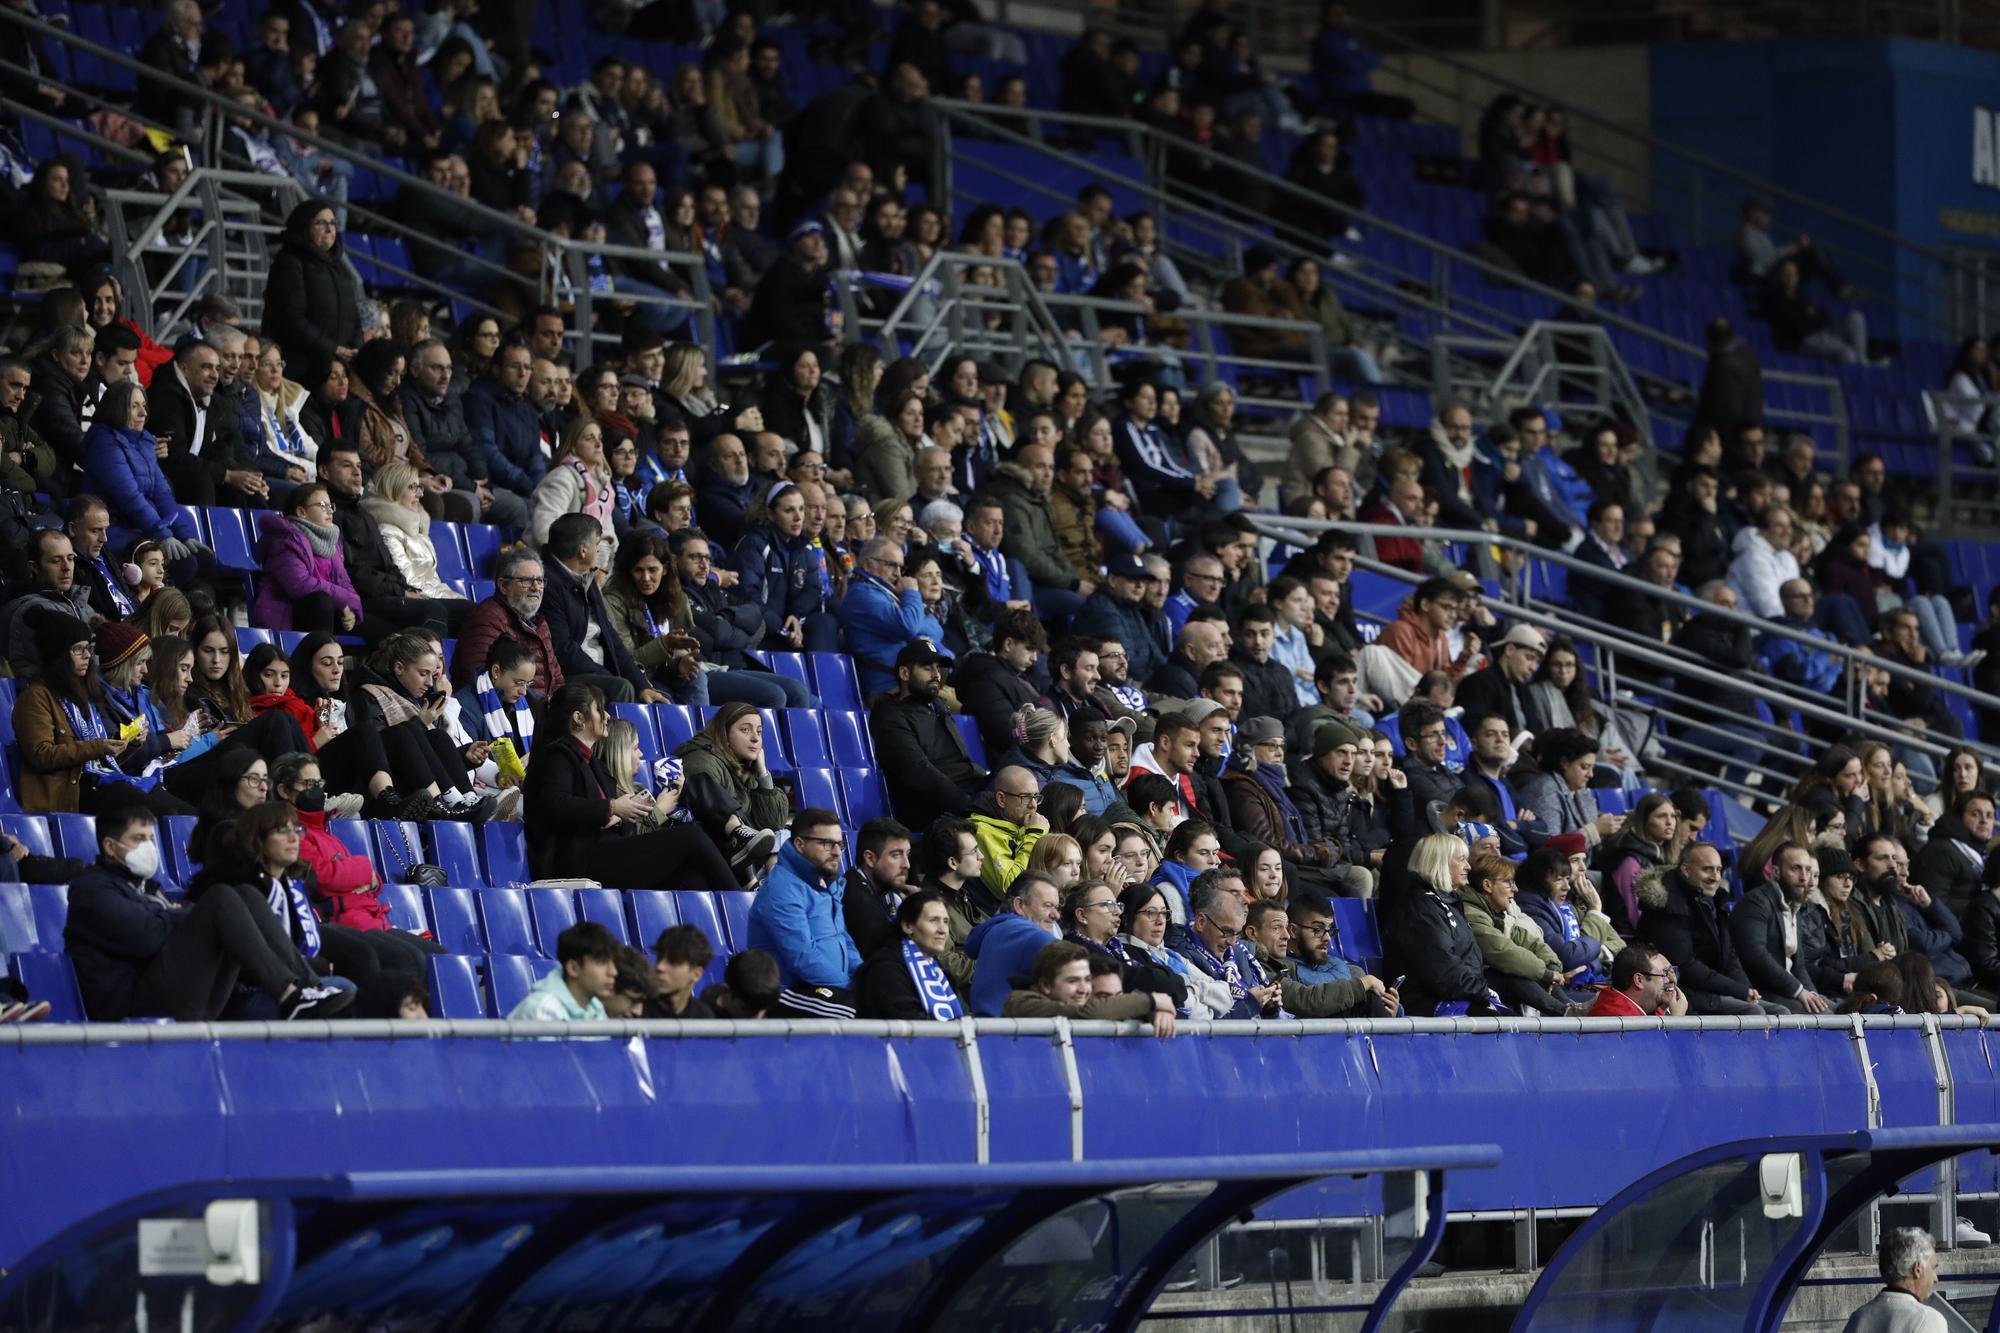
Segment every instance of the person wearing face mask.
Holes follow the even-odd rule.
[[[99,811],[97,863],[71,882],[64,943],[76,971],[88,1016],[98,1022],[116,1022],[135,1017],[162,1017],[189,1022],[218,1020],[236,999],[239,980],[263,993],[285,1019],[324,1019],[350,1006],[355,993],[345,985],[323,982],[295,946],[262,895],[249,885],[222,885],[196,902],[178,904],[166,898],[154,880],[162,865],[157,819],[144,805],[132,801]]]

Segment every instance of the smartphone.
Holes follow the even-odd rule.
[[[1407,974],[1398,976],[1393,984],[1392,988],[1400,994],[1407,980]]]

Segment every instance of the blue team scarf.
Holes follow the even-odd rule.
[[[1231,947],[1226,959],[1217,958],[1205,945],[1190,925],[1186,933],[1187,943],[1197,962],[1210,977],[1227,982],[1234,997],[1240,1001],[1250,998],[1239,966],[1237,950]]]
[[[57,696],[74,736],[78,741],[105,740],[110,738],[108,729],[95,707],[85,708],[68,699]],[[103,779],[122,781],[128,780],[126,775],[109,762],[107,758],[101,757],[89,761],[84,765],[85,769]]]
[[[267,890],[267,901],[272,911],[282,920],[289,918],[295,924],[299,953],[308,958],[317,956],[321,948],[321,938],[317,921],[303,887],[293,880],[273,878]]]
[[[1121,705],[1136,712],[1145,711],[1147,704],[1147,697],[1144,689],[1139,686],[1128,683],[1121,685],[1108,685],[1104,686]]]
[[[931,1018],[937,1021],[954,1021],[964,1017],[963,1008],[949,979],[939,964],[921,951],[914,943],[906,938],[902,945],[902,957],[917,992],[919,1000]]]
[[[101,554],[91,558],[92,563],[104,581],[108,592],[118,610],[120,618],[131,617],[136,607],[124,589],[121,580],[113,575]]]
[[[1011,587],[1004,556],[1000,551],[987,551],[967,543],[984,570],[986,591],[990,600],[1001,602],[1011,599]]]
[[[475,689],[489,738],[495,740],[503,738],[513,739],[518,730],[519,747],[524,757],[531,751],[534,728],[532,713],[527,705],[526,696],[511,708],[500,699],[489,672],[483,670],[476,679]],[[515,726],[510,729],[508,722],[511,713]]]

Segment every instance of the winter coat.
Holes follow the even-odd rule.
[[[784,791],[777,788],[768,774],[751,778],[722,746],[705,735],[697,734],[674,751],[683,762],[684,782],[691,783],[700,776],[712,779],[741,807],[744,823],[756,828],[776,829],[784,827],[790,818],[790,804]]]
[[[1936,820],[1925,843],[1912,861],[1910,880],[1921,885],[1936,899],[1943,902],[1959,920],[1964,920],[1975,900],[1983,894],[1984,851],[1958,815],[1944,814]]]
[[[784,538],[770,527],[759,525],[748,530],[737,545],[732,565],[740,575],[739,595],[744,601],[761,605],[766,627],[772,636],[781,635],[787,617],[801,619],[826,610],[826,592],[822,585],[823,557],[804,534]]]
[[[524,497],[531,495],[548,468],[548,458],[541,446],[541,427],[534,407],[524,395],[513,395],[490,376],[474,383],[465,393],[464,414],[476,450],[493,485]]]
[[[1964,951],[1973,969],[1977,984],[1984,989],[2000,989],[2000,889],[1979,892],[1968,907],[1965,922]]]
[[[1077,636],[1097,635],[1118,640],[1126,648],[1130,678],[1135,681],[1149,681],[1166,661],[1166,651],[1154,634],[1152,614],[1142,602],[1126,602],[1114,595],[1107,584],[1091,591],[1073,618],[1070,631]]]
[[[608,535],[614,531],[616,504],[610,482],[591,472],[577,460],[566,459],[548,469],[536,485],[530,500],[531,510],[527,533],[529,542],[538,548],[547,544],[550,526],[560,518],[571,513],[586,513],[597,519],[603,532]]]
[[[44,682],[36,681],[20,693],[12,716],[21,759],[17,793],[22,811],[33,813],[74,813],[80,809],[81,776],[86,763],[110,757],[111,739],[78,740],[58,697]]]
[[[454,387],[441,398],[433,399],[412,381],[406,380],[398,391],[405,426],[434,469],[452,478],[454,490],[473,491],[475,482],[488,480],[488,469],[483,451],[475,444],[465,412],[465,392]]]
[[[1334,862],[1334,853],[1326,843],[1314,841],[1298,842],[1288,837],[1284,819],[1277,802],[1253,773],[1233,766],[1222,774],[1220,783],[1233,827],[1240,837],[1255,840],[1277,849],[1285,861],[1308,866],[1326,866]],[[1299,806],[1298,795],[1288,791],[1295,807]],[[1304,820],[1303,807],[1299,807],[1302,824]]]
[[[971,1012],[975,1017],[998,1017],[1014,988],[1014,978],[1025,978],[1032,970],[1036,955],[1055,938],[1041,927],[1016,913],[1004,912],[991,917],[974,927],[966,941],[966,951],[974,960]]]
[[[1730,913],[1720,897],[1706,898],[1675,869],[1661,867],[1642,874],[1636,884],[1642,913],[1639,925],[1640,935],[1660,950],[1678,969],[1681,990],[1694,994],[1718,995],[1748,1001],[1751,985],[1736,952],[1730,926]]]
[[[142,539],[157,540],[175,537],[188,542],[200,539],[193,515],[179,504],[155,453],[156,437],[142,430],[132,430],[100,422],[94,425],[83,440],[83,488],[105,500],[110,513],[109,549],[124,550]]]
[[[1385,928],[1385,947],[1392,961],[1384,972],[1398,972],[1407,977],[1401,992],[1406,1013],[1418,1017],[1432,1016],[1441,1002],[1467,1001],[1474,1013],[1486,1010],[1488,991],[1484,959],[1466,914],[1468,908],[1461,894],[1441,895],[1426,884],[1408,894]]]
[[[1769,880],[1746,891],[1737,907],[1729,914],[1732,940],[1746,976],[1761,993],[1776,999],[1792,999],[1813,986],[1806,955],[1805,931],[1802,926],[1791,967],[1785,965],[1783,915],[1788,909],[1782,886]],[[1805,909],[1803,904],[1797,915],[1802,921]]]
[[[1454,660],[1451,655],[1447,636],[1443,631],[1433,632],[1425,625],[1422,614],[1412,601],[1405,601],[1399,609],[1397,619],[1383,628],[1376,642],[1391,651],[1419,672],[1443,670],[1455,679],[1464,676],[1475,663],[1475,655],[1468,650]]]
[[[338,604],[361,616],[361,599],[348,575],[344,553],[337,537],[333,555],[317,555],[307,534],[285,516],[269,511],[259,514],[259,534],[256,553],[264,572],[257,582],[253,610],[258,625],[277,630],[291,630],[294,625],[294,606],[303,598],[324,592]]]
[[[1280,982],[1283,1009],[1295,1017],[1303,1019],[1367,1016],[1370,994],[1360,978],[1365,975],[1337,954],[1331,952],[1325,965],[1311,965],[1294,955],[1279,959],[1260,946],[1255,953],[1259,965],[1269,974],[1275,974]]]
[[[1005,902],[1008,888],[1026,869],[1033,852],[1046,830],[1014,824],[989,809],[975,809],[971,816],[976,841],[983,855],[980,882],[997,904]]]
[[[748,947],[770,953],[779,965],[781,983],[786,986],[846,988],[863,960],[843,921],[844,882],[837,876],[827,883],[796,847],[788,844],[780,851],[777,862],[757,890],[749,914]]]
[[[264,336],[285,348],[293,377],[307,385],[319,385],[325,378],[337,347],[360,347],[358,287],[345,261],[344,243],[337,239],[331,251],[322,253],[310,241],[309,225],[313,216],[328,205],[310,198],[295,207],[287,219],[280,250],[270,263],[265,284],[261,326]]]
[[[73,965],[88,1017],[97,1022],[117,1022],[133,1016],[130,996],[139,979],[185,916],[163,893],[156,881],[138,881],[121,866],[100,859],[70,883],[63,945]]]
[[[534,622],[524,622],[497,594],[476,604],[462,624],[450,665],[451,680],[462,687],[472,685],[486,668],[493,644],[503,638],[522,644],[533,654],[538,670],[533,686],[540,697],[551,697],[561,686],[564,676],[546,619],[538,614]]]
[[[899,819],[912,827],[924,827],[939,815],[965,813],[970,793],[985,776],[973,763],[953,716],[936,703],[922,703],[893,692],[880,695],[871,706],[869,723],[878,765],[888,784],[891,808]]]
[[[880,415],[867,414],[856,423],[856,447],[855,478],[857,491],[870,499],[907,498],[916,495],[917,484],[914,472],[916,448],[891,421]]]
[[[552,556],[543,562],[547,583],[541,613],[565,676],[614,675],[629,681],[636,692],[653,688],[619,638],[604,597],[593,576],[578,576]],[[602,662],[593,662],[583,648],[592,623],[597,627]]]
[[[838,616],[845,643],[859,670],[862,697],[867,698],[896,686],[894,663],[901,650],[920,638],[929,638],[934,644],[942,644],[945,627],[925,610],[921,594],[913,588],[894,589],[877,577],[864,571],[855,574],[838,606]]]
[[[1608,976],[1608,959],[1625,946],[1625,942],[1602,914],[1592,912],[1573,901],[1568,904],[1576,917],[1580,933],[1576,940],[1566,939],[1560,908],[1548,894],[1531,891],[1523,885],[1516,899],[1517,908],[1541,929],[1543,942],[1557,957],[1565,973],[1579,966],[1592,968]]]
[[[341,839],[327,830],[328,814],[324,811],[299,812],[298,821],[301,827],[300,860],[311,869],[309,888],[322,920],[359,930],[389,930],[388,907],[379,897],[381,879],[367,857],[353,853]]]
[[[410,595],[435,600],[465,600],[465,594],[445,583],[440,576],[436,550],[431,535],[430,516],[377,496],[365,496],[362,505],[376,521],[389,558],[410,589]]]
[[[1468,891],[1459,895],[1464,912],[1487,969],[1497,974],[1518,977],[1540,983],[1564,971],[1561,960],[1545,939],[1513,922],[1507,916],[1495,912],[1487,901],[1476,892]]]
[[[1065,590],[1076,589],[1080,571],[1066,558],[1054,524],[1050,497],[1035,492],[1030,474],[1019,463],[999,463],[986,484],[984,493],[1001,503],[1005,518],[1002,552],[1023,564],[1033,584]],[[1095,572],[1094,561],[1089,570]]]
[[[1798,578],[1800,573],[1797,561],[1789,550],[1779,550],[1771,546],[1758,529],[1744,528],[1735,535],[1727,580],[1739,599],[1740,609],[1746,613],[1769,619],[1784,613],[1778,589],[1785,582]]]

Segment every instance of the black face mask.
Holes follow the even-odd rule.
[[[316,813],[324,810],[326,802],[326,788],[322,785],[315,785],[303,789],[294,796],[292,803],[299,811],[307,813]]]

